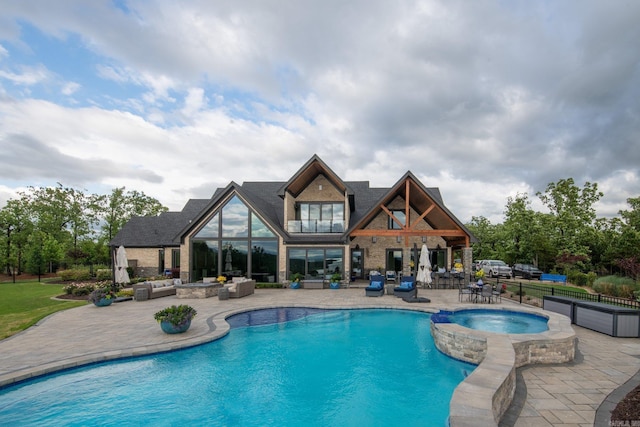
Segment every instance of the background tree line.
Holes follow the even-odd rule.
[[[544,271],[568,274],[572,272],[607,274],[620,273],[637,280],[640,273],[640,197],[626,199],[630,209],[620,211],[618,218],[597,218],[594,205],[603,195],[595,183],[586,182],[582,188],[576,186],[572,178],[548,184],[546,191],[535,193],[549,212],[543,213],[532,210],[528,194],[521,194],[509,198],[504,212],[505,220],[500,224],[493,224],[483,216],[474,216],[467,226],[480,241],[473,245],[473,259],[501,259],[510,264],[518,262],[535,264]],[[109,195],[88,194],[84,191],[64,187],[59,183],[54,187],[31,187],[16,199],[11,199],[0,211],[0,266],[6,274],[28,272],[34,274],[49,272],[75,265],[111,265],[108,243],[132,216],[154,216],[169,210],[157,200],[137,191],[128,191],[123,187],[113,189]]]
[[[533,211],[528,195],[522,194],[509,198],[504,212],[505,219],[503,224],[491,224],[484,216],[474,217],[467,226],[480,241],[473,245],[473,259],[501,259],[509,264],[520,263],[530,263],[536,265],[545,272],[554,272],[569,275],[573,272],[605,274],[620,274],[638,280],[640,273],[640,197],[626,199],[630,209],[619,211],[619,217],[609,218],[597,218],[594,206],[603,195],[595,183],[586,182],[582,188],[576,186],[572,177],[549,184],[544,192],[537,192],[536,196],[550,212],[546,213]]]
[[[26,272],[33,274],[43,274],[76,265],[110,265],[109,242],[128,220],[133,216],[154,216],[169,210],[157,200],[137,191],[126,191],[125,187],[113,189],[109,195],[87,194],[86,190],[80,190],[64,187],[59,183],[54,187],[30,187],[27,191],[18,193],[20,198],[10,199],[0,211],[0,264],[3,272],[10,275]]]

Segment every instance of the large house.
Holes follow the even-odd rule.
[[[178,271],[183,282],[195,282],[220,275],[247,276],[261,282],[285,282],[296,272],[308,279],[324,279],[337,272],[345,279],[365,279],[371,270],[411,275],[418,262],[418,251],[425,243],[428,247],[432,266],[450,269],[454,259],[461,258],[466,271],[471,271],[471,244],[476,238],[445,206],[438,188],[427,188],[409,171],[390,188],[371,188],[368,181],[344,181],[315,154],[286,182],[246,182],[240,185],[232,181],[227,187],[217,189],[211,199],[193,199],[188,201],[181,212],[167,212],[155,217],[133,217],[109,244],[114,248],[122,245],[126,248],[129,264],[138,276],[149,276],[161,274],[168,270]]]

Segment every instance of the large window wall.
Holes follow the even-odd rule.
[[[234,196],[193,236],[191,255],[192,260],[191,281],[198,281],[205,277],[215,277],[219,275],[250,277],[260,282],[275,282],[277,278],[278,238],[238,196]]]
[[[305,279],[329,279],[333,274],[337,273],[344,277],[344,264],[343,260],[344,254],[344,250],[340,248],[293,248],[288,250],[288,261],[289,279],[294,274],[298,273],[303,275]]]

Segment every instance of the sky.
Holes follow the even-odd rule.
[[[640,0],[575,0],[541,1],[381,0],[322,1],[98,0],[0,0],[0,207],[29,187],[61,185],[97,194],[108,194],[116,187],[142,191],[176,212],[191,198],[210,198],[218,187],[249,181],[287,181],[315,153],[345,181],[369,181],[372,187],[391,187],[409,170],[428,187],[438,187],[448,208],[464,223],[481,216],[500,224],[509,197],[527,194],[535,210],[546,211],[535,194],[561,179],[572,178],[581,189],[585,182],[597,183],[604,196],[595,206],[599,217],[611,217],[628,208],[627,198],[640,197]]]

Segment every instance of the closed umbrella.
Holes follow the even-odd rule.
[[[232,269],[232,261],[231,246],[229,246],[226,254],[225,265],[225,270],[226,272],[230,272]]]
[[[126,284],[130,283],[130,280],[127,269],[128,265],[127,257],[125,248],[121,244],[118,248],[116,252],[115,273],[115,282],[121,284]]]
[[[420,282],[430,287],[432,282],[431,273],[431,266],[428,248],[427,248],[426,244],[423,244],[419,260],[418,271],[416,277],[416,281]]]

